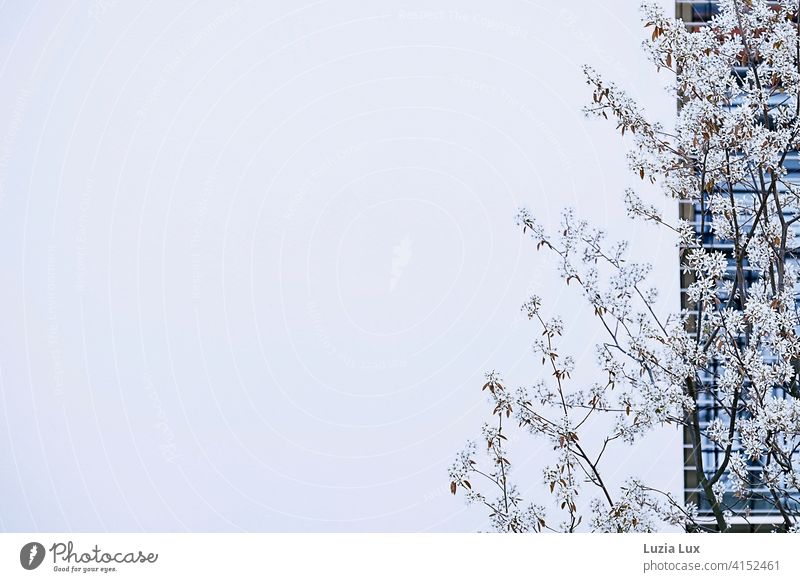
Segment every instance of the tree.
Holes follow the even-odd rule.
[[[451,493],[464,492],[468,500],[486,506],[496,531],[575,531],[581,523],[595,531],[653,531],[670,524],[691,531],[731,531],[733,523],[750,523],[745,503],[756,501],[776,515],[775,531],[798,531],[800,516],[800,336],[796,223],[800,220],[800,186],[797,151],[800,146],[800,1],[720,0],[720,13],[706,26],[693,31],[652,4],[642,5],[643,21],[650,34],[643,47],[656,68],[671,72],[671,90],[678,102],[676,125],[671,131],[651,121],[625,92],[587,67],[584,71],[593,96],[586,114],[614,121],[621,134],[630,136],[629,167],[640,179],[658,184],[664,194],[698,217],[695,221],[666,219],[630,190],[624,196],[630,216],[671,230],[678,246],[686,289],[683,308],[660,320],[653,308],[657,291],[646,288],[650,266],[629,261],[625,243],[610,244],[603,233],[566,210],[559,233],[547,233],[528,210],[520,210],[518,223],[540,248],[556,254],[563,280],[580,288],[606,333],[597,348],[599,382],[587,387],[568,387],[574,360],[559,351],[558,340],[564,331],[561,319],[544,317],[541,298],[533,297],[522,308],[542,332],[534,344],[548,377],[529,388],[509,389],[497,372],[489,372],[483,387],[492,405],[492,422],[481,430],[487,456],[481,460],[472,441],[457,457],[450,470]],[[633,444],[649,431],[664,424],[682,427],[690,445],[698,492],[691,500],[678,499],[633,476],[614,491],[603,479],[607,449],[621,442]],[[512,420],[531,435],[549,440],[556,453],[556,463],[543,469],[543,485],[554,495],[563,519],[558,523],[542,507],[525,501],[511,480],[507,433]],[[600,441],[585,443],[580,436],[589,418],[611,416],[614,425]],[[575,498],[585,486],[595,495],[585,520]],[[721,461],[714,466],[704,466],[702,450],[713,450]],[[718,411],[709,422],[701,414],[702,403],[712,403]]]

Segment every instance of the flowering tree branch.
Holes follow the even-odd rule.
[[[797,223],[800,211],[800,1],[721,0],[719,14],[698,31],[689,31],[682,21],[667,17],[657,5],[643,4],[643,20],[651,35],[643,47],[654,66],[672,72],[671,91],[679,103],[675,128],[669,131],[647,117],[626,93],[588,67],[584,72],[593,95],[586,114],[614,121],[621,134],[630,136],[629,167],[639,178],[657,185],[683,207],[683,218],[674,225],[629,189],[624,198],[630,216],[670,230],[678,244],[685,286],[683,308],[662,319],[656,313],[657,291],[646,284],[651,266],[629,260],[626,242],[608,243],[604,234],[566,210],[556,237],[546,232],[529,210],[521,210],[517,221],[539,248],[554,252],[565,283],[576,283],[606,334],[597,347],[598,367],[606,380],[587,387],[568,387],[575,360],[559,351],[557,339],[564,332],[561,319],[543,317],[541,300],[533,296],[522,308],[542,331],[533,346],[550,378],[511,392],[495,372],[488,373],[486,385],[498,424],[482,430],[491,469],[481,470],[474,443],[463,450],[450,471],[452,492],[464,490],[468,499],[488,506],[493,526],[499,531],[576,531],[584,519],[575,500],[585,483],[596,492],[586,524],[597,531],[652,531],[668,523],[692,531],[729,531],[735,522],[750,523],[750,508],[758,504],[776,518],[777,531],[797,531],[800,514],[800,336]],[[682,501],[632,475],[617,491],[608,487],[604,455],[611,443],[632,443],[662,425],[680,426],[688,437],[698,492]],[[541,506],[525,502],[511,481],[504,422],[513,416],[520,428],[551,443],[556,461],[543,469],[543,480],[565,518],[553,525]],[[586,422],[597,415],[614,419],[610,431],[588,445],[579,435]],[[468,478],[476,476],[495,486],[496,498],[488,498]],[[707,467],[704,455],[710,452],[718,461]]]

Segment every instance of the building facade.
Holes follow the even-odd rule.
[[[735,498],[730,492],[724,495],[723,504],[735,514],[732,520],[735,531],[770,531],[781,519],[774,505],[762,499],[768,492],[753,488],[753,495],[746,498]],[[697,504],[701,515],[711,516],[710,508],[699,486],[697,460],[695,456],[692,435],[688,428],[684,428],[683,440],[684,458],[684,492],[685,502]],[[712,420],[719,418],[724,423],[728,421],[728,411],[719,405],[714,396],[715,378],[720,368],[717,363],[712,362],[708,374],[701,378],[703,385],[697,396],[697,405],[701,431],[705,429]],[[710,228],[711,214],[704,216],[700,204],[682,203],[679,210],[681,218],[692,222],[705,247],[732,254],[733,242],[716,238]],[[719,11],[718,1],[676,0],[676,16],[681,19],[689,30],[695,31],[705,26]],[[701,435],[702,466],[707,475],[715,473],[720,466],[724,452],[707,438]],[[691,315],[695,306],[689,302],[686,291],[692,279],[690,274],[681,272],[681,307],[690,313],[690,326],[694,325]],[[786,166],[789,179],[800,184],[800,161],[795,153],[787,157]],[[736,197],[753,197],[754,191],[748,189],[745,184],[736,189]],[[753,483],[757,482],[756,474],[761,471],[760,463],[752,463]],[[745,282],[752,282],[758,274],[745,271]],[[734,280],[734,264],[732,259],[729,263],[729,277]],[[776,389],[775,396],[785,396]],[[732,69],[731,75],[742,73]]]

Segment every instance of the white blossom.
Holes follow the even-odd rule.
[[[489,508],[493,527],[500,531],[575,531],[582,527],[598,531],[654,531],[667,524],[693,531],[723,531],[732,527],[734,515],[748,520],[748,512],[729,503],[756,499],[771,506],[783,522],[779,531],[797,531],[799,514],[796,501],[800,482],[800,322],[797,299],[800,294],[800,183],[795,174],[800,146],[800,47],[795,2],[768,3],[764,0],[722,0],[719,12],[708,25],[691,31],[652,1],[641,6],[648,36],[643,45],[647,57],[660,70],[669,72],[669,92],[679,103],[673,128],[654,122],[627,92],[588,66],[584,71],[592,99],[584,112],[591,117],[610,120],[629,139],[628,165],[638,179],[658,185],[666,196],[695,211],[695,221],[671,218],[630,188],[623,193],[628,216],[670,231],[679,253],[686,309],[663,315],[649,265],[631,259],[628,241],[612,239],[568,208],[552,234],[539,223],[530,209],[519,210],[517,222],[540,250],[553,252],[561,278],[586,299],[605,335],[595,348],[597,368],[590,386],[574,385],[576,361],[558,347],[561,336],[570,333],[557,314],[547,313],[546,301],[535,295],[521,306],[534,328],[533,350],[543,374],[529,387],[510,393],[497,373],[490,373],[484,386],[492,406],[492,420],[481,431],[487,457],[481,473],[492,494],[477,492],[469,478],[477,475],[474,443],[458,455],[450,473],[452,490],[462,489],[468,498]],[[663,425],[678,426],[690,436],[694,457],[711,448],[724,462],[697,471],[699,505],[676,500],[658,487],[631,476],[622,487],[610,487],[603,472],[621,470],[605,463],[609,447],[640,444],[643,436]],[[544,509],[526,502],[510,478],[509,434],[514,427],[552,445],[555,460],[542,469],[543,486],[552,494],[559,517],[545,519]],[[607,417],[608,433],[585,443],[581,431],[593,416]],[[714,417],[701,420],[700,407],[714,405]],[[578,505],[585,489],[593,492],[588,507]]]

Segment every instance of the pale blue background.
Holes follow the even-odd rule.
[[[637,254],[654,261],[666,308],[677,306],[677,258],[670,239],[627,223],[620,202],[623,187],[640,183],[625,171],[624,146],[611,125],[585,119],[579,109],[590,97],[579,67],[588,62],[629,88],[659,118],[670,120],[675,107],[641,55],[642,26],[634,2],[428,1],[98,2],[6,1],[0,7],[0,526],[9,531],[140,531],[471,531],[487,527],[485,514],[449,495],[446,468],[465,439],[476,434],[487,410],[479,390],[485,369],[501,369],[511,384],[530,383],[540,374],[529,348],[535,330],[518,311],[531,290],[544,296],[549,310],[563,313],[572,332],[565,342],[584,366],[593,364],[591,311],[553,275],[552,265],[513,224],[516,207],[529,204],[543,221],[554,224],[563,205],[573,205],[617,236],[632,238]],[[680,486],[679,434],[666,430],[637,449],[620,449],[612,479],[639,473],[676,492]],[[542,493],[537,469],[548,450],[534,441],[518,453],[523,489]],[[590,367],[575,382],[594,379]]]

